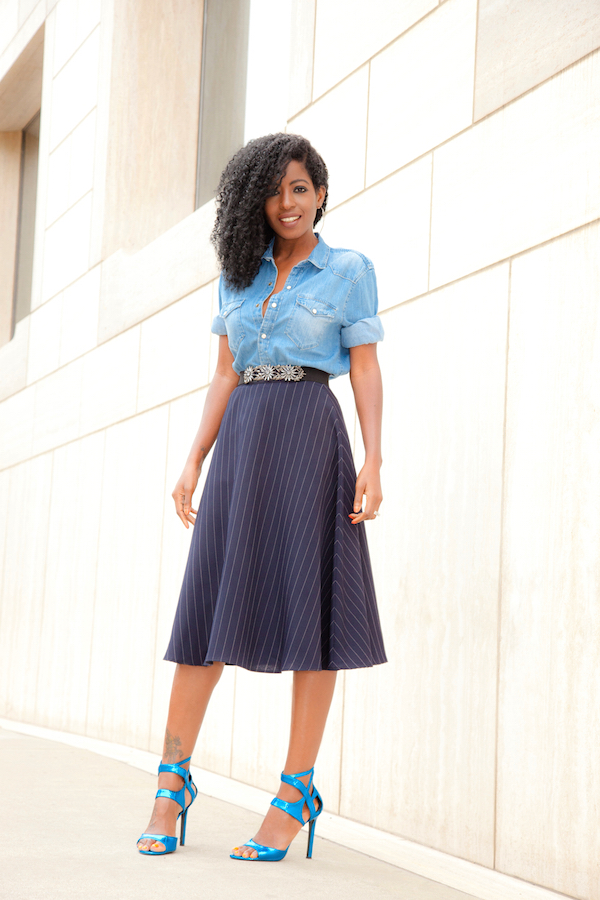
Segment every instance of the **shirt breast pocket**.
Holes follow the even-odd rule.
[[[299,294],[289,319],[285,333],[299,349],[306,350],[313,349],[319,346],[325,337],[336,316],[336,307],[326,301],[306,295]]]
[[[229,346],[233,354],[237,351],[245,335],[243,328],[241,316],[241,310],[244,298],[231,301],[223,305],[220,314],[225,321]]]

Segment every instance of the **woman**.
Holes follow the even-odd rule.
[[[290,742],[280,788],[255,838],[231,852],[232,859],[280,860],[302,825],[309,822],[309,857],[315,822],[324,805],[313,783],[313,773],[339,669],[369,666],[386,662],[363,522],[376,516],[382,497],[380,483],[382,386],[375,345],[382,335],[372,263],[359,253],[329,248],[313,230],[326,208],[328,178],[326,165],[307,140],[297,135],[275,134],[249,142],[228,164],[220,181],[213,239],[222,268],[219,290],[219,310],[211,330],[220,335],[218,364],[207,395],[201,423],[182,474],[173,492],[177,513],[186,527],[196,524],[166,659],[176,662],[157,797],[150,825],[137,844],[140,852],[155,855],[176,850],[175,821],[182,815],[181,844],[185,837],[186,814],[197,793],[187,768],[208,703],[225,663],[265,672],[294,671]],[[338,402],[327,385],[329,378],[350,372],[366,453],[366,462],[356,478],[348,437]],[[198,511],[191,505],[204,459],[219,435]]]

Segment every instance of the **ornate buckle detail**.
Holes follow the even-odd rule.
[[[244,371],[244,383],[248,383],[254,381],[298,381],[304,378],[305,372],[302,366],[291,364],[276,365],[266,364],[256,366],[248,366]]]
[[[294,381],[301,380],[304,376],[304,369],[300,366],[289,364],[285,364],[280,367],[282,380],[289,381]]]
[[[258,380],[262,380],[269,381],[276,379],[276,375],[275,366],[268,364],[264,364],[255,368],[254,373],[254,378]]]

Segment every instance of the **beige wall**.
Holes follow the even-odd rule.
[[[19,41],[14,48],[8,48],[2,56],[4,64],[0,70],[0,131],[22,130],[40,109],[42,76],[44,33],[44,22],[33,34],[22,49],[18,47]],[[33,30],[31,26],[22,37],[22,42],[30,37],[29,32]],[[10,51],[21,51],[15,59]]]
[[[319,766],[319,783],[329,810],[445,853],[448,867],[463,860],[545,887],[584,900],[600,900],[597,815],[600,787],[597,763],[600,517],[598,383],[600,57],[596,3],[553,0],[552,6],[477,0],[372,0],[366,18],[359,2],[293,0],[291,82],[288,128],[311,137],[331,170],[331,202],[322,233],[328,243],[360,249],[375,261],[386,337],[379,349],[385,385],[383,516],[367,526],[390,663],[370,671],[342,673]],[[172,667],[162,661],[191,537],[174,515],[170,494],[192,441],[217,354],[208,326],[216,307],[216,267],[208,239],[213,206],[172,212],[161,187],[150,201],[148,234],[138,231],[130,247],[109,194],[116,146],[127,162],[132,131],[114,95],[121,15],[119,3],[60,0],[46,7],[39,198],[33,310],[0,353],[0,551],[3,555],[0,622],[0,715],[160,751]],[[285,749],[290,679],[231,670],[227,672],[193,758],[202,767],[273,790]],[[362,451],[347,378],[336,383],[360,465]],[[0,64],[25,41],[18,3],[9,4],[13,32]],[[140,151],[146,176],[154,174],[157,158]]]
[[[194,211],[195,201],[203,3],[192,0],[114,0],[114,14],[110,98],[108,159],[107,164],[103,256],[108,256],[120,249],[130,252],[136,251]]]

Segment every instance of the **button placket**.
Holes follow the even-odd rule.
[[[262,317],[262,310],[258,310],[261,315],[261,320],[259,328],[258,343],[259,357],[261,364],[269,363],[268,352],[268,347],[269,339],[272,328],[270,324],[266,319],[268,312],[268,307],[264,317]]]
[[[277,293],[271,295],[266,307],[264,317],[262,314],[262,308],[265,301],[264,299],[258,304],[257,319],[260,315],[257,342],[259,359],[261,364],[269,364],[269,346],[270,340],[281,306],[281,298],[287,296],[287,291],[291,291],[294,286],[290,283],[286,283],[282,289]],[[293,277],[296,274],[293,269],[287,279],[295,281],[298,279]],[[274,279],[267,284],[268,289],[276,284],[276,279]]]

